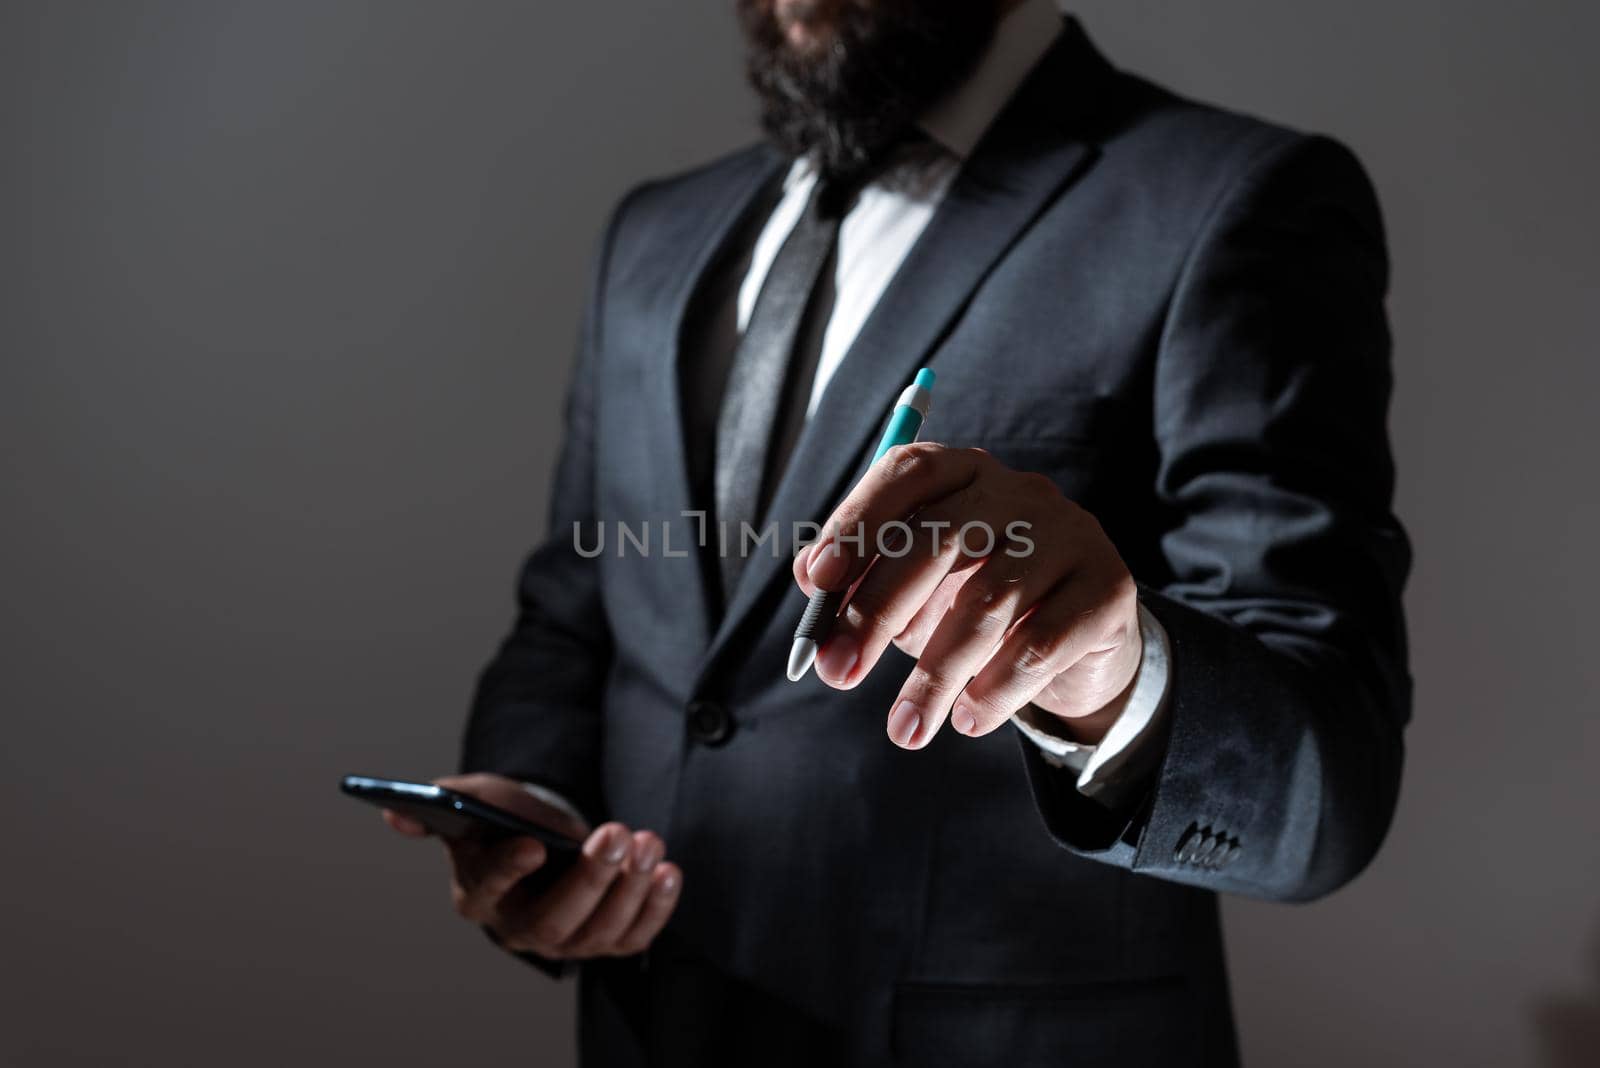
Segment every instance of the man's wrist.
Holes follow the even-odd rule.
[[[1121,692],[1106,705],[1092,713],[1082,716],[1068,716],[1055,713],[1046,707],[1035,705],[1041,713],[1049,717],[1050,729],[1055,733],[1082,746],[1093,747],[1099,745],[1127,707],[1138,679],[1140,669],[1136,668],[1134,675]],[[1143,652],[1141,647],[1140,666],[1143,662]]]
[[[1064,719],[1031,704],[1013,716],[1012,723],[1039,750],[1046,763],[1078,774],[1077,788],[1082,793],[1113,806],[1144,779],[1159,758],[1162,730],[1168,705],[1170,641],[1158,620],[1141,603],[1138,608],[1142,647],[1139,667],[1108,728],[1101,735],[1097,745],[1081,741],[1064,731]]]
[[[1144,647],[1148,630],[1144,617],[1146,610],[1137,601],[1129,636],[1119,645],[1108,651],[1108,655],[1123,662],[1131,660],[1132,665],[1123,688],[1098,707],[1085,713],[1081,711],[1084,695],[1069,693],[1075,687],[1068,682],[1068,694],[1057,695],[1054,682],[1045,688],[1030,704],[1053,720],[1047,730],[1082,745],[1093,746],[1099,744],[1127,707],[1143,669]],[[1081,664],[1076,671],[1068,673],[1082,675],[1083,669]]]

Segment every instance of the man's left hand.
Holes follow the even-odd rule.
[[[1058,717],[1067,736],[1086,744],[1097,743],[1121,710],[1142,658],[1135,581],[1097,521],[1042,475],[1010,470],[982,450],[918,443],[895,448],[876,463],[829,519],[819,540],[794,560],[795,579],[808,596],[815,590],[855,588],[815,663],[818,674],[829,686],[850,690],[873,669],[891,642],[919,661],[888,712],[887,732],[896,745],[913,749],[924,747],[948,718],[957,732],[974,737],[989,733],[1029,702]]]

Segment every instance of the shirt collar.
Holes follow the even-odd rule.
[[[991,41],[969,78],[925,113],[919,123],[924,132],[959,158],[966,159],[1023,81],[1050,48],[1063,28],[1062,17],[1053,0],[1025,0],[1002,18]]]

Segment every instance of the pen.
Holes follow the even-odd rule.
[[[846,591],[831,592],[819,590],[812,595],[795,631],[787,667],[789,681],[799,681],[811,667],[818,651],[831,629]],[[913,382],[899,396],[873,458],[874,464],[894,447],[915,441],[931,407],[931,389],[935,381],[935,373],[926,367],[918,371]]]

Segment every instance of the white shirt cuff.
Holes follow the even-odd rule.
[[[1137,607],[1142,643],[1142,658],[1126,703],[1098,746],[1073,742],[1060,731],[1058,718],[1030,704],[1011,717],[1018,730],[1040,749],[1043,759],[1053,766],[1079,772],[1075,788],[1084,795],[1114,808],[1138,790],[1160,756],[1157,744],[1168,707],[1170,640],[1160,623],[1142,603]]]

